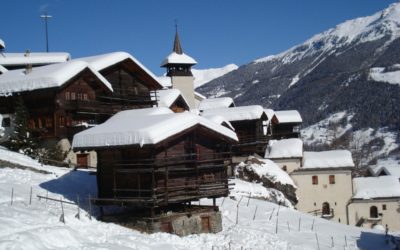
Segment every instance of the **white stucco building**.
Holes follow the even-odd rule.
[[[301,139],[295,138],[290,138],[292,139],[272,140],[270,141],[268,146],[265,152],[265,157],[263,158],[269,159],[276,163],[280,168],[288,173],[292,173],[295,170],[299,169],[301,166],[303,155],[303,143]]]
[[[354,167],[354,163],[350,152],[346,150],[332,150],[334,151],[314,152],[304,152],[302,166],[290,174],[298,188],[296,193],[299,201],[295,208],[303,212],[312,214],[326,218],[336,222],[347,224],[348,222],[346,207],[352,196],[352,178],[351,174]]]

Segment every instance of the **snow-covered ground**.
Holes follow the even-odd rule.
[[[31,169],[8,168],[8,163],[0,163],[0,249],[359,249],[392,249],[390,244],[386,246],[384,232],[368,230],[342,225],[301,213],[289,208],[281,207],[257,198],[257,193],[264,194],[264,190],[253,194],[251,185],[247,190],[238,182],[237,189],[232,190],[230,198],[221,198],[216,201],[222,211],[223,221],[223,231],[216,234],[204,234],[181,237],[164,233],[146,234],[111,223],[106,223],[89,218],[87,214],[88,208],[87,197],[96,195],[95,175],[91,175],[89,171],[77,171],[49,166],[44,166],[19,154],[0,149],[0,160],[12,160],[15,164],[19,163],[31,167]],[[41,195],[74,202],[79,194],[80,206],[80,219],[76,218],[78,211],[78,205],[64,204],[65,224],[60,221],[62,209],[60,202],[39,200],[36,195]],[[33,195],[31,205],[29,201],[31,187]],[[211,204],[209,200],[201,200],[201,204]],[[246,197],[250,192],[253,199]],[[13,191],[13,201],[11,205],[11,195]],[[263,188],[258,185],[257,190]]]

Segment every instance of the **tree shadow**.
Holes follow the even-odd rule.
[[[366,250],[370,250],[383,249],[381,250],[389,249],[400,249],[400,237],[396,237],[391,235],[387,235],[387,237],[384,233],[362,232],[359,239],[357,241],[357,246],[359,249]],[[397,248],[396,247],[397,244]]]

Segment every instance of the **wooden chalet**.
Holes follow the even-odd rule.
[[[112,114],[120,110],[120,107],[102,103],[97,100],[99,96],[111,95],[112,89],[110,83],[95,71],[91,70],[87,63],[79,61],[75,61],[34,68],[27,68],[23,70],[12,70],[0,75],[0,114],[13,114],[17,99],[22,98],[24,104],[28,110],[30,116],[29,125],[36,135],[45,138],[72,138],[73,134],[82,130],[91,124],[96,124],[104,121]]]
[[[272,139],[280,140],[281,139],[296,138],[300,138],[300,127],[302,120],[300,113],[296,110],[285,110],[283,111],[275,111],[271,121],[272,135]]]
[[[102,99],[107,102],[119,103],[127,108],[124,109],[145,108],[157,105],[157,101],[155,91],[163,88],[156,77],[136,59],[126,52],[116,52],[107,54],[89,57],[74,59],[87,62],[93,69],[97,71],[111,83],[113,90],[112,96],[103,96]]]
[[[238,141],[235,133],[228,129],[189,112],[181,113],[175,113],[158,108],[125,111],[119,112],[104,123],[75,135],[73,145],[73,150],[96,150],[98,157],[97,177],[98,193],[97,204],[104,205],[118,204],[126,206],[151,208],[152,212],[156,208],[185,203],[203,198],[216,198],[228,195],[227,162],[230,158],[230,146]]]
[[[262,107],[257,105],[246,106],[227,108],[210,109],[202,111],[202,116],[207,117],[218,115],[224,117],[233,127],[239,139],[239,143],[233,147],[233,152],[237,155],[247,155],[255,153],[263,155],[268,142],[266,131],[267,131],[267,117]]]

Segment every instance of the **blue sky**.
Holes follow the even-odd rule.
[[[173,20],[177,19],[183,50],[198,61],[196,68],[220,67],[230,63],[242,65],[260,57],[278,53],[304,41],[313,35],[335,26],[343,21],[357,17],[369,15],[385,8],[396,0],[239,0],[169,0],[46,0],[1,0],[0,37],[6,44],[6,52],[22,52],[29,48],[32,52],[45,51],[45,37],[43,20],[38,17],[46,10],[53,16],[49,22],[49,43],[50,51],[65,51],[71,53],[73,58],[121,50],[129,52],[157,75],[161,75],[165,71],[158,66],[163,58],[171,52],[175,30]]]

